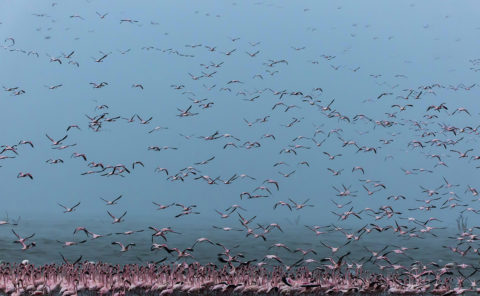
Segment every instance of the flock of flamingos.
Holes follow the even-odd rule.
[[[351,64],[344,59],[355,47],[328,53],[319,52],[312,58],[312,40],[277,48],[248,36],[216,36],[217,42],[195,42],[184,37],[182,46],[148,45],[98,51],[93,41],[78,49],[62,44],[57,54],[25,46],[26,40],[2,28],[7,22],[0,19],[3,33],[1,59],[25,59],[50,71],[58,69],[67,74],[46,85],[39,78],[36,87],[2,81],[3,91],[0,98],[12,106],[21,101],[37,104],[36,91],[54,95],[64,90],[92,92],[95,105],[82,113],[77,122],[65,124],[62,118],[52,118],[58,125],[30,139],[18,134],[18,140],[0,143],[0,170],[4,184],[40,182],[41,168],[60,170],[67,165],[78,169],[78,178],[92,182],[127,181],[137,174],[149,174],[149,180],[161,180],[171,195],[176,195],[169,183],[193,189],[190,203],[169,199],[146,201],[152,208],[152,216],[165,213],[169,220],[163,225],[145,225],[144,229],[119,230],[134,210],[124,208],[133,198],[125,195],[95,196],[89,199],[45,201],[65,217],[88,211],[88,203],[104,207],[102,219],[111,227],[111,233],[95,233],[92,226],[61,230],[75,235],[71,241],[56,239],[57,248],[42,246],[40,228],[32,234],[19,228],[29,217],[16,220],[6,218],[0,222],[0,232],[21,255],[40,249],[59,254],[62,263],[35,265],[28,260],[0,263],[0,292],[11,295],[242,295],[407,294],[455,295],[480,292],[476,279],[479,269],[478,226],[469,226],[467,220],[476,218],[480,211],[478,190],[467,174],[477,174],[480,162],[478,109],[461,96],[471,97],[478,87],[475,82],[455,83],[418,83],[401,73],[371,73],[365,63]],[[45,11],[22,16],[30,22],[40,22],[52,27],[61,26],[59,20],[80,29],[91,20],[100,29],[103,24],[137,34],[162,26],[156,21],[125,17],[93,8],[83,13],[66,15],[58,12],[65,4],[57,2],[45,5]],[[79,139],[89,135],[111,135],[127,126],[140,140],[143,151],[132,150],[131,160],[121,163],[98,159],[98,154],[85,151]],[[148,63],[157,56],[166,57],[171,72],[184,71],[153,84],[141,70],[127,86],[120,84],[115,64],[127,60],[132,65]],[[144,99],[152,88],[173,97],[148,114],[135,110],[143,104],[141,99],[128,101],[128,113],[117,113],[116,100],[102,100],[106,90]],[[89,254],[99,249],[98,241],[106,242],[113,254],[127,254],[142,249],[157,255],[158,261],[122,264],[88,260]],[[321,77],[330,75],[352,80],[359,79],[375,86],[376,95],[360,98],[331,92]],[[205,231],[225,237],[220,241],[209,236],[188,237],[175,226],[201,222],[204,217],[218,221]],[[352,24],[348,38],[363,38],[368,42],[394,42],[394,36],[376,36],[369,24]],[[85,83],[69,80],[67,75],[93,69],[111,69],[112,76]],[[201,193],[217,194],[210,188],[227,188],[229,207],[207,203]],[[205,157],[181,167],[166,164],[169,157],[189,162],[191,147],[197,147]],[[23,156],[39,150],[44,157],[36,166],[15,165]],[[195,11],[194,15],[206,22],[225,22],[222,15]],[[441,251],[445,260],[423,260],[428,248]],[[237,171],[234,162],[240,160],[254,165],[251,171]],[[265,253],[254,254],[238,246],[246,241]],[[473,74],[480,70],[480,59],[469,59],[469,70]],[[209,263],[200,262],[196,258],[199,247],[209,254]],[[303,249],[296,243],[307,236],[314,241],[311,248]],[[170,238],[181,236],[190,243],[175,245]],[[64,256],[65,248],[78,250],[79,257]],[[331,221],[320,225],[299,223],[300,217],[307,221]],[[52,44],[59,40],[46,35],[42,42]],[[307,17],[314,9],[297,7]],[[299,87],[289,87],[288,80],[301,82]],[[319,70],[318,79],[304,75]],[[309,27],[306,34],[315,34],[315,28]],[[149,238],[139,240],[140,231]],[[341,13],[343,7],[337,7],[334,13]],[[418,28],[428,33],[429,26]],[[49,34],[44,27],[39,32]]]

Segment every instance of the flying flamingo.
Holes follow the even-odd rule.
[[[127,213],[127,211],[126,211],[118,218],[113,215],[108,211],[107,212],[109,215],[113,220],[112,224],[114,224],[119,223],[123,221],[122,219]]]
[[[121,252],[125,252],[129,250],[129,248],[136,245],[135,243],[130,243],[126,245],[126,246],[121,243],[121,242],[116,241],[111,243],[113,245],[119,245],[121,248]]]
[[[117,201],[121,199],[124,196],[122,195],[121,195],[116,198],[110,201],[106,200],[101,197],[99,198],[102,200],[107,203],[105,204],[107,205],[113,205],[118,204]]]
[[[80,203],[79,201],[78,203],[73,206],[74,207],[69,208],[59,203],[56,203],[60,206],[65,209],[64,213],[73,212],[77,206],[78,207],[80,204]]]

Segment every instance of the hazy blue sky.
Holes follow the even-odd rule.
[[[0,145],[15,145],[21,140],[31,140],[36,148],[21,144],[15,159],[0,160],[0,210],[31,225],[40,220],[58,223],[107,227],[111,221],[105,210],[119,215],[127,210],[126,223],[178,227],[201,226],[210,233],[212,225],[241,227],[234,213],[230,219],[222,219],[214,210],[223,211],[234,203],[246,208],[248,217],[256,215],[259,223],[277,222],[292,230],[298,229],[310,235],[303,224],[327,225],[338,220],[330,211],[344,212],[350,208],[337,210],[330,200],[342,203],[352,200],[355,211],[389,205],[403,214],[377,221],[383,225],[392,225],[402,217],[416,217],[421,220],[434,216],[445,221],[434,226],[452,226],[460,211],[466,208],[439,209],[454,189],[462,203],[478,208],[466,186],[478,186],[478,164],[449,151],[475,148],[468,156],[478,154],[478,133],[442,134],[440,124],[477,127],[478,122],[478,88],[452,90],[449,86],[470,85],[478,82],[478,65],[469,61],[478,58],[478,3],[474,1],[422,1],[262,1],[114,1],[58,1],[4,1],[0,2],[0,84],[6,88],[18,87],[26,92],[18,96],[3,90],[0,94]],[[202,174],[226,180],[234,174],[248,174],[257,180],[239,179],[229,185],[210,185],[189,175],[184,182],[166,180],[165,174],[153,172],[157,166],[167,168],[171,175],[188,166],[195,166]],[[98,174],[82,176],[91,161],[112,165],[125,164],[130,169],[133,161],[141,161],[146,165],[121,176],[102,177]],[[407,211],[423,204],[414,200],[429,198],[418,185],[433,189],[444,183],[442,176],[461,187],[439,190],[441,198],[431,212]],[[103,123],[99,133],[89,129],[87,115],[92,117],[108,111],[106,118],[140,116],[144,119],[153,118],[149,124],[129,123],[123,119]],[[266,198],[240,200],[240,192],[251,192],[269,178],[279,181],[280,191],[269,185],[272,194]],[[172,218],[182,210],[178,206],[157,212],[152,200],[165,205],[174,202],[197,205],[200,215]],[[353,146],[343,147],[336,135],[327,136],[329,131],[340,127],[343,140],[356,140],[359,146],[380,147],[377,154],[360,152]],[[308,199],[315,206],[291,212],[286,207],[272,208],[276,201]],[[359,179],[380,180],[387,188],[368,197]],[[326,106],[334,98],[331,108],[350,118],[350,123],[326,116],[319,106]],[[284,95],[282,99],[265,88],[289,93],[297,91],[321,101],[312,106],[300,96]],[[57,140],[68,134],[64,144],[78,144],[62,151],[52,149],[45,133]],[[459,140],[463,141],[446,149],[424,143],[434,138]],[[350,184],[359,196],[339,198],[332,188]],[[364,211],[362,222],[351,216],[344,224],[358,228],[376,220]],[[261,143],[261,148],[222,148],[227,142],[235,142],[239,147],[248,141]],[[238,137],[206,141],[197,137],[211,135],[216,131]],[[437,83],[445,88],[434,88],[435,95],[424,90],[419,100],[413,99],[423,86]],[[326,140],[319,148],[310,139],[292,140],[299,135],[312,138],[317,126],[326,133],[314,136],[317,143]],[[278,153],[296,143],[312,149],[296,149],[298,155]],[[185,109],[191,105],[197,116],[180,118],[177,108]],[[114,207],[106,207],[99,198],[112,199],[121,194],[123,198]],[[80,205],[75,212],[64,214],[58,203],[70,206],[79,201]],[[424,154],[440,154],[448,167],[434,167],[437,161]],[[401,169],[425,168],[434,172],[406,175]],[[211,108],[203,109],[188,97],[214,102]],[[448,105],[448,112],[426,111],[428,105]],[[395,120],[396,126],[385,128],[373,123],[380,120]],[[171,146],[179,150],[148,151],[147,146]],[[420,140],[427,146],[423,149],[407,146],[411,140]],[[374,121],[353,121],[355,114],[364,114]],[[89,83],[106,81],[109,85],[96,90]],[[16,178],[18,172],[30,172],[35,179]],[[286,106],[271,107],[278,102],[299,106],[284,112]],[[89,161],[71,157],[73,152],[85,153]],[[449,116],[458,107],[466,107],[472,116],[459,112]],[[326,168],[345,169],[339,176],[333,176]],[[388,195],[406,195],[406,200],[387,200]],[[401,112],[392,104],[414,104]],[[62,164],[45,164],[49,158],[65,160]],[[416,90],[408,101],[396,97],[408,95],[408,89]],[[270,116],[265,123],[245,124],[266,116]],[[203,72],[215,75],[194,80],[188,75],[200,76]],[[0,227],[2,235],[11,236],[9,226]],[[323,151],[342,156],[330,161]],[[288,60],[269,68],[269,60]],[[193,165],[213,156],[214,160],[205,165]],[[353,166],[362,166],[366,173],[352,172]],[[293,118],[302,119],[292,127],[285,127]],[[78,124],[82,130],[65,130],[71,124]],[[109,55],[100,63],[93,62],[102,56],[99,50]],[[169,128],[148,134],[156,125]],[[289,225],[297,216],[301,215],[299,226]],[[266,133],[275,134],[276,140],[261,138]],[[61,58],[62,64],[51,62],[49,56]],[[436,136],[420,137],[426,131],[436,132]],[[424,114],[437,114],[439,118],[425,119]],[[224,63],[219,67],[202,67],[211,63]],[[385,112],[397,112],[397,118],[389,118]],[[413,121],[422,122],[423,131],[416,128]],[[47,223],[42,226],[44,236],[50,231]],[[379,139],[394,139],[391,144],[383,144]],[[94,108],[104,104],[110,107],[101,111]],[[121,19],[133,19],[136,23],[121,23]],[[143,84],[144,90],[131,87],[136,83]],[[241,80],[242,84],[226,84],[231,80]],[[288,179],[280,175],[294,170]],[[230,87],[232,92],[220,91],[221,87]],[[272,166],[281,160],[289,165]],[[53,91],[47,86],[63,84]],[[178,91],[170,85],[185,85]],[[310,167],[297,164],[308,160]],[[2,156],[16,156],[7,150]],[[221,53],[235,49],[231,56]],[[254,102],[244,100],[258,95]],[[185,45],[202,44],[194,49]],[[205,46],[217,47],[212,53]],[[376,99],[383,92],[392,94]],[[255,58],[245,54],[258,52]],[[189,140],[179,135],[193,135]],[[469,213],[472,222],[477,214]],[[63,57],[73,51],[71,59]],[[67,62],[78,61],[78,67]],[[95,12],[107,15],[102,19]],[[262,42],[254,47],[248,43]],[[324,92],[313,91],[319,86]]]

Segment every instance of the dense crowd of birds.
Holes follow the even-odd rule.
[[[41,160],[45,166],[61,166],[68,162],[78,167],[79,178],[129,178],[140,170],[149,170],[152,175],[206,192],[205,186],[237,186],[231,193],[232,206],[207,208],[204,201],[192,199],[192,205],[173,200],[153,201],[152,212],[174,209],[169,225],[173,225],[187,216],[214,216],[221,222],[208,228],[218,233],[236,232],[263,248],[266,253],[258,257],[246,256],[234,243],[202,237],[185,239],[192,242],[188,247],[171,245],[167,238],[173,235],[184,235],[174,226],[146,226],[142,229],[120,231],[112,226],[112,233],[98,234],[83,226],[73,228],[74,239],[70,241],[57,240],[60,253],[66,247],[76,247],[86,258],[95,248],[93,240],[108,240],[112,253],[122,253],[140,247],[166,256],[160,260],[143,265],[129,264],[123,266],[77,260],[71,263],[61,254],[63,265],[34,266],[27,261],[20,264],[4,263],[0,264],[0,291],[14,295],[29,294],[41,295],[58,292],[68,296],[83,292],[120,295],[140,292],[164,295],[178,293],[233,294],[298,294],[377,293],[449,295],[480,291],[473,279],[480,267],[466,258],[478,257],[479,226],[468,227],[465,218],[480,215],[480,209],[474,205],[480,200],[475,184],[450,183],[450,179],[462,180],[458,167],[475,172],[480,166],[480,151],[473,145],[479,137],[478,112],[469,105],[450,100],[449,96],[465,95],[477,89],[477,84],[411,83],[404,74],[366,74],[361,66],[339,64],[337,55],[322,54],[301,64],[299,57],[309,46],[292,46],[283,50],[283,57],[276,57],[261,46],[267,41],[249,41],[248,36],[228,37],[230,46],[224,48],[206,43],[187,44],[182,48],[134,47],[124,50],[101,52],[85,61],[86,53],[72,49],[56,55],[23,48],[21,40],[14,36],[5,36],[2,57],[21,55],[44,61],[47,67],[70,67],[69,71],[81,71],[84,62],[106,66],[113,55],[119,63],[123,57],[138,55],[139,64],[147,54],[160,53],[186,60],[191,70],[184,73],[185,81],[165,83],[178,99],[175,117],[168,126],[157,125],[161,120],[153,114],[116,114],[114,104],[99,104],[79,122],[48,131],[34,140],[21,137],[15,143],[2,143],[0,150],[0,167],[6,180],[10,176],[20,182],[38,182],[39,170],[17,169],[15,161],[39,146],[48,148],[48,156]],[[296,63],[303,67],[323,67],[323,71],[346,72],[373,80],[381,88],[375,96],[363,100],[356,98],[331,98],[328,85],[316,85],[300,89],[288,89],[276,78],[289,71]],[[110,133],[127,125],[137,125],[135,131],[147,137],[143,152],[133,155],[134,160],[122,163],[101,161],[83,152],[77,140],[79,133]],[[185,146],[200,146],[208,142],[208,156],[183,167],[167,167],[147,161],[154,153],[181,154]],[[226,160],[235,158],[253,154],[259,165],[265,159],[276,158],[269,168],[239,173],[226,162],[220,171],[209,170],[209,165],[226,155]],[[310,216],[309,207],[317,215],[329,215],[332,222],[324,225],[287,226],[248,211],[272,212],[278,216]],[[417,256],[416,241],[440,241],[453,260],[445,265],[437,262],[424,263]],[[0,224],[0,230],[10,235],[23,253],[43,246],[35,241],[37,233],[20,233],[15,227],[23,222],[6,217]],[[128,209],[117,209],[129,196],[111,194],[112,198],[96,197],[94,202],[106,205],[104,217],[114,224],[122,224],[128,217]],[[107,78],[82,85],[71,85],[67,82],[39,86],[55,92],[68,87],[95,90],[123,87]],[[296,248],[288,242],[287,228],[300,232],[300,228],[318,241],[313,249]],[[220,121],[217,128],[200,135],[177,130],[177,122],[188,121],[194,131],[199,129],[197,118]],[[4,93],[1,99],[29,100],[36,92],[19,84],[3,85]],[[240,115],[240,121],[227,118],[224,109],[229,107],[218,99],[227,97],[236,99],[235,103],[258,116]],[[309,186],[322,193],[321,199],[282,194],[282,188]],[[58,201],[56,206],[67,216],[84,210],[85,199],[73,202]],[[93,11],[88,15],[69,15],[72,21],[81,22],[93,17],[102,22],[116,17],[112,13]],[[216,263],[200,264],[195,258],[195,250],[199,244],[207,247]],[[238,66],[248,61],[252,76],[232,77],[231,69],[222,73],[228,65]],[[124,18],[116,20],[119,26],[158,26],[157,22]],[[383,175],[376,166],[387,167],[392,176],[400,175],[409,187],[401,191],[390,176]],[[157,144],[165,132],[171,132],[185,143],[180,145]],[[139,93],[160,86],[146,84],[139,79],[127,86]],[[150,232],[151,239],[132,242],[122,240],[141,232]],[[380,241],[378,249],[373,250],[363,244],[371,236]],[[458,234],[451,237],[449,223],[458,215]],[[469,60],[471,71],[477,72],[480,59]],[[45,13],[35,13],[32,18],[53,18]],[[355,255],[354,248],[366,250],[367,256]],[[284,242],[272,241],[272,234],[285,238]],[[357,107],[365,113],[353,113],[349,103]],[[227,131],[233,127],[241,132],[234,134]],[[424,162],[429,167],[409,166]],[[51,3],[52,14],[59,4]],[[341,238],[333,245],[333,235]],[[319,190],[318,178],[324,179]],[[330,252],[330,257],[319,256]],[[163,139],[172,140],[171,134]]]
[[[333,295],[343,294],[350,295],[359,293],[373,295],[385,293],[406,295],[430,293],[434,295],[458,295],[467,292],[480,292],[475,281],[470,281],[471,288],[462,288],[464,278],[454,282],[441,276],[449,272],[447,267],[434,271],[420,264],[416,264],[412,271],[401,275],[391,276],[365,273],[359,266],[342,268],[342,259],[327,266],[329,268],[317,268],[311,272],[307,267],[298,268],[294,275],[277,266],[270,270],[245,264],[230,268],[225,265],[222,269],[214,264],[202,265],[198,263],[182,263],[171,266],[158,266],[152,263],[146,266],[132,265],[111,265],[103,263],[81,263],[79,258],[75,262],[58,265],[52,264],[40,267],[36,267],[25,262],[18,265],[1,264],[0,268],[2,272],[0,290],[11,295],[45,295],[49,294],[76,295],[136,295],[188,295],[194,294],[213,295]]]

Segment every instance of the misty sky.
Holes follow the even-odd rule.
[[[191,225],[212,232],[211,225],[242,228],[235,213],[228,219],[221,219],[214,209],[223,212],[234,203],[248,210],[243,215],[250,217],[257,215],[257,223],[278,223],[293,231],[299,230],[311,235],[302,225],[346,225],[358,229],[368,223],[392,225],[401,218],[415,217],[421,221],[434,216],[444,221],[434,226],[456,228],[455,220],[466,207],[439,209],[454,190],[460,203],[479,208],[467,186],[478,187],[478,164],[469,157],[480,154],[477,132],[445,133],[440,125],[475,128],[479,122],[478,85],[464,89],[478,82],[478,35],[480,31],[477,2],[435,1],[412,2],[408,1],[200,1],[115,1],[115,5],[105,1],[25,1],[2,0],[0,4],[0,84],[5,88],[17,87],[26,93],[16,96],[12,90],[0,92],[0,145],[14,145],[23,140],[31,140],[35,147],[19,145],[16,154],[6,150],[0,155],[16,157],[0,160],[0,215],[19,216],[30,226],[42,220],[36,235],[48,235],[49,225],[70,224],[109,227],[111,220],[106,211],[119,215],[128,210],[125,222],[144,227],[151,224],[187,228]],[[377,221],[364,210],[361,221],[353,216],[342,222],[331,211],[341,213],[351,208],[337,209],[331,199],[338,203],[352,201],[353,211],[390,205],[401,214]],[[92,161],[110,165],[124,164],[132,172],[114,176],[82,175]],[[441,188],[431,211],[408,211],[426,204],[418,200],[430,198],[419,186],[434,189],[445,183],[442,177],[459,187]],[[158,211],[152,201],[162,204],[179,203],[191,205],[201,214],[174,218],[181,210],[180,206]],[[154,172],[156,167],[168,168],[170,177],[189,165],[201,171],[180,181],[167,180],[166,174]],[[273,211],[273,204],[290,199],[300,202],[310,198],[311,207],[291,211],[281,205]],[[212,185],[197,177],[201,175],[227,180],[235,174],[247,174],[257,179],[240,178],[226,186],[221,180]],[[122,117],[113,122],[104,122],[98,131],[89,128],[89,117],[99,116],[106,111],[106,118]],[[352,145],[343,148],[339,138],[356,141],[359,146],[375,147],[378,153],[359,151]],[[254,191],[268,196],[256,199],[239,198],[242,192],[252,193],[258,186],[266,186],[272,192]],[[338,197],[332,186],[340,188],[343,183],[358,193],[356,197]],[[57,140],[69,134],[63,144],[77,144],[64,150],[55,150],[45,134]],[[371,190],[380,189],[359,179],[372,179],[387,186],[369,197],[362,184]],[[426,142],[435,138],[445,141],[462,139],[456,145],[436,146]],[[78,202],[82,204],[72,213],[65,214],[57,202],[70,207]],[[123,194],[116,206],[107,207],[99,198],[112,199]],[[143,119],[154,118],[147,124],[126,121],[136,113]],[[426,111],[428,106],[445,103],[449,110]],[[202,139],[217,132],[239,138]],[[191,105],[195,117],[176,116]],[[174,147],[179,150],[150,151],[149,146]],[[302,144],[310,149],[294,148],[297,154],[279,152]],[[433,171],[406,175],[403,170],[424,169]],[[466,159],[449,150],[464,151],[473,148]],[[435,166],[439,161],[428,154],[438,154],[448,166]],[[17,178],[18,172],[30,172],[35,179]],[[70,157],[74,152],[85,153],[88,161]],[[383,127],[374,121],[393,120],[394,126]],[[109,85],[97,89],[88,83],[105,81]],[[271,184],[261,184],[268,179],[278,180],[280,191]],[[386,200],[390,195],[404,195],[406,200]],[[423,87],[436,84],[442,85],[425,91],[416,99]],[[458,107],[466,107],[472,116],[463,112],[451,113]],[[10,227],[0,227],[3,236],[11,236]],[[247,141],[260,143],[260,147],[247,149]],[[425,148],[408,145],[413,140],[421,141]],[[353,120],[357,114],[363,114],[372,120]],[[47,164],[47,159],[62,159],[65,163]],[[342,155],[331,161],[323,152]],[[142,161],[146,167],[131,167],[134,161]],[[344,170],[336,177],[326,169]],[[475,224],[476,213],[464,213]],[[394,104],[414,106],[401,111]],[[201,72],[213,75],[195,80],[190,77],[205,75]],[[350,121],[341,120],[331,114],[347,116]],[[356,166],[362,166],[366,174],[351,169]],[[194,165],[214,156],[213,160],[203,165]],[[95,62],[102,54],[109,54],[102,62]],[[200,105],[213,101],[210,108],[203,109]],[[78,125],[81,129],[65,130],[70,125]],[[229,141],[239,146],[223,148]],[[330,111],[321,111],[333,100]],[[414,92],[408,100],[401,99],[409,94],[411,88]],[[188,99],[207,99],[200,104]],[[270,65],[272,60],[289,62]],[[273,92],[286,91],[282,98]],[[298,135],[310,138],[293,141]],[[114,225],[114,230],[124,230],[121,225]],[[429,130],[436,135],[422,137]],[[273,133],[276,139],[261,137]],[[138,22],[120,23],[127,18]],[[47,87],[63,84],[52,91]],[[49,58],[60,58],[62,65]],[[301,215],[299,225],[292,222]],[[387,145],[379,140],[394,140]],[[439,116],[429,120],[426,114]],[[267,116],[266,122],[254,122]],[[185,85],[177,90],[171,85]],[[150,133],[157,126],[165,128]],[[142,84],[143,90],[131,85]],[[280,175],[293,172],[289,178]],[[395,118],[385,113],[396,113]]]

